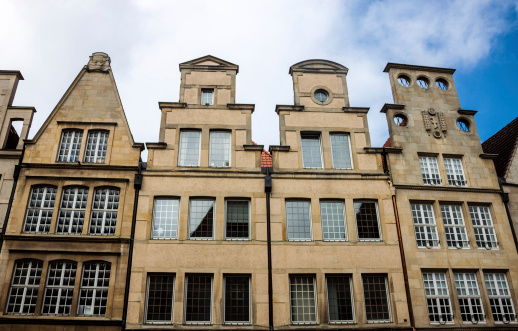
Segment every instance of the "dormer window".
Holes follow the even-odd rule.
[[[57,160],[59,162],[75,162],[79,161],[79,155],[81,147],[82,139],[83,132],[78,130],[67,130],[62,133],[60,145]]]
[[[105,163],[107,151],[108,144],[109,132],[105,131],[90,131],[88,134],[86,149],[85,153],[84,162],[89,163]]]
[[[204,105],[213,105],[214,101],[213,103],[214,90],[212,89],[202,89],[201,94],[201,104]]]

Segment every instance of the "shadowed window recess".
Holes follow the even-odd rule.
[[[189,238],[194,239],[213,239],[214,233],[213,234],[214,222],[214,199],[190,199],[189,216]]]
[[[31,188],[31,192],[24,225],[24,232],[33,233],[48,233],[50,229],[57,190],[55,187],[40,186]]]
[[[163,323],[172,322],[173,310],[174,288],[175,278],[174,274],[158,274],[154,275],[148,275],[146,309],[146,317],[145,319],[146,323]]]
[[[227,275],[224,280],[225,286],[224,311],[225,309],[224,318],[224,322],[231,324],[246,324],[250,323],[250,307],[251,309],[250,300],[250,276]]]
[[[186,275],[185,316],[185,321],[189,324],[210,324],[212,321],[212,282],[213,276],[201,274],[202,275]]]
[[[391,318],[387,283],[387,279],[386,275],[363,275],[362,277],[363,283],[365,302],[366,315],[367,323],[380,322],[390,322]]]
[[[291,322],[294,324],[317,324],[317,302],[315,290],[315,276],[292,276],[290,278],[290,296],[291,318]]]
[[[352,286],[351,277],[346,275],[326,275],[329,318],[330,323],[352,323],[354,320],[354,315],[352,293]]]
[[[494,322],[510,323],[511,322],[515,323],[517,320],[515,309],[509,288],[506,275],[505,273],[485,273],[484,277],[489,299]]]
[[[474,232],[477,245],[478,248],[494,249],[498,249],[499,247],[490,211],[488,206],[469,206],[469,210]]]
[[[378,241],[382,239],[381,233],[381,229],[379,221],[378,209],[376,201],[355,201],[354,205],[358,236],[358,240],[363,241]]]
[[[250,239],[250,200],[228,199],[226,202],[226,223],[225,238],[230,239]]]

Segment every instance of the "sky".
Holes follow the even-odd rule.
[[[242,1],[165,1],[141,0],[119,1],[0,0],[0,70],[20,70],[26,80],[20,82],[13,106],[34,106],[37,110],[29,137],[35,134],[92,54],[99,51],[108,53],[125,112],[136,142],[158,142],[160,119],[159,101],[177,102],[179,98],[180,74],[178,64],[209,54],[239,65],[236,92],[236,103],[252,103],[256,105],[252,118],[252,140],[266,146],[279,144],[278,116],[275,112],[275,104],[293,104],[293,88],[289,67],[298,62],[310,59],[324,59],[337,62],[349,68],[347,79],[351,107],[371,107],[368,116],[372,146],[381,146],[388,137],[386,117],[379,112],[384,103],[393,103],[388,75],[382,71],[388,62],[451,68],[457,69],[454,77],[462,108],[480,111],[475,117],[481,141],[486,140],[518,115],[518,0],[490,1],[477,0],[461,1],[331,1],[280,0]]]

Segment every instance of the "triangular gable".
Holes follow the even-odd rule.
[[[217,67],[217,69],[226,70],[234,70],[238,71],[239,66],[230,62],[221,59],[211,55],[207,55],[202,57],[188,61],[184,62],[179,65],[180,69],[194,69],[206,67]]]
[[[302,61],[291,66],[289,73],[295,72],[297,71],[301,72],[312,71],[326,72],[341,73],[347,74],[348,68],[338,63],[331,61],[319,59],[312,59],[310,60]]]

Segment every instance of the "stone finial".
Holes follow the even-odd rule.
[[[101,71],[105,72],[109,70],[110,68],[110,62],[111,62],[110,58],[107,53],[99,52],[94,52],[90,57],[90,59],[87,65],[88,70],[91,71]]]

